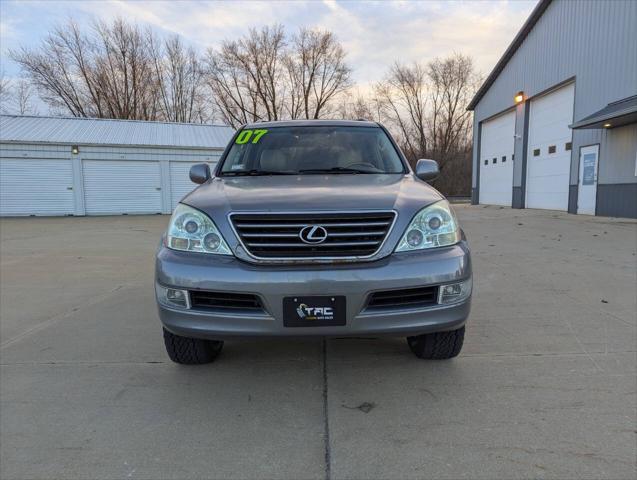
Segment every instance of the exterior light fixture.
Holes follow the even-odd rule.
[[[518,104],[524,101],[524,93],[523,91],[519,91],[514,97],[514,100],[516,104]]]
[[[606,123],[602,126],[604,126],[604,128],[610,128],[612,126],[611,123]]]
[[[71,148],[72,155],[73,154],[78,154],[79,152],[79,146],[75,145],[74,144]]]

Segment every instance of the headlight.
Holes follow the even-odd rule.
[[[460,232],[456,218],[449,204],[446,200],[442,200],[423,209],[415,215],[398,245],[396,252],[417,250],[452,245],[459,242],[461,237]]]
[[[230,250],[213,221],[206,215],[202,212],[186,205],[182,204],[178,204],[173,213],[167,233],[167,247],[176,250],[215,254],[232,255]]]

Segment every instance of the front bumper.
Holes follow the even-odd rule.
[[[469,249],[464,241],[456,245],[428,251],[394,254],[378,261],[358,264],[306,265],[252,265],[230,257],[180,252],[160,246],[156,262],[156,281],[161,285],[182,289],[255,294],[260,298],[265,312],[231,312],[174,308],[159,304],[159,316],[165,328],[178,335],[196,338],[221,339],[245,336],[370,336],[384,335],[403,336],[457,329],[465,323],[470,311],[470,297],[456,304],[411,308],[404,307],[379,311],[364,310],[370,293],[377,291],[446,284],[470,279],[472,273]],[[298,327],[290,328],[283,325],[283,297],[307,295],[344,295],[346,299],[346,322],[345,326]]]

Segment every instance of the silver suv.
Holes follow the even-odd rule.
[[[414,173],[385,127],[368,121],[311,121],[258,122],[240,128],[231,140],[212,175],[206,163],[193,166],[189,178],[200,185],[177,205],[156,256],[156,294],[167,352],[173,361],[189,365],[214,361],[227,338],[263,336],[404,336],[416,357],[446,360],[459,354],[470,309],[472,274],[469,247],[452,208],[440,193],[426,183],[438,174],[437,162],[419,159]]]

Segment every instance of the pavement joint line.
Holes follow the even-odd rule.
[[[52,365],[66,366],[83,365],[171,365],[173,362],[161,361],[141,361],[137,362],[131,361],[51,361],[49,362],[0,362],[0,366],[23,366]],[[482,354],[463,354],[457,359],[468,358],[487,358],[546,357],[568,357],[589,356],[584,352],[566,352],[564,353],[549,353],[497,354],[492,353]],[[590,355],[604,356],[608,356],[631,353],[637,353],[637,350],[620,350],[622,351],[604,352],[590,352]],[[327,372],[324,364],[324,394],[328,393],[327,392],[325,380],[327,380]]]
[[[0,343],[0,350],[3,350],[8,347],[32,334],[36,333],[61,320],[69,317],[86,307],[89,307],[97,304],[109,298],[114,293],[122,289],[131,287],[131,285],[126,285],[122,284],[100,295],[96,296],[82,304],[71,307],[70,309],[48,318],[29,329],[4,342]]]
[[[331,451],[330,442],[329,419],[328,396],[328,381],[327,358],[327,339],[324,338],[322,344],[323,370],[323,390],[322,394],[323,400],[324,434],[324,459],[325,465],[324,469],[325,475],[325,480],[331,480]]]

